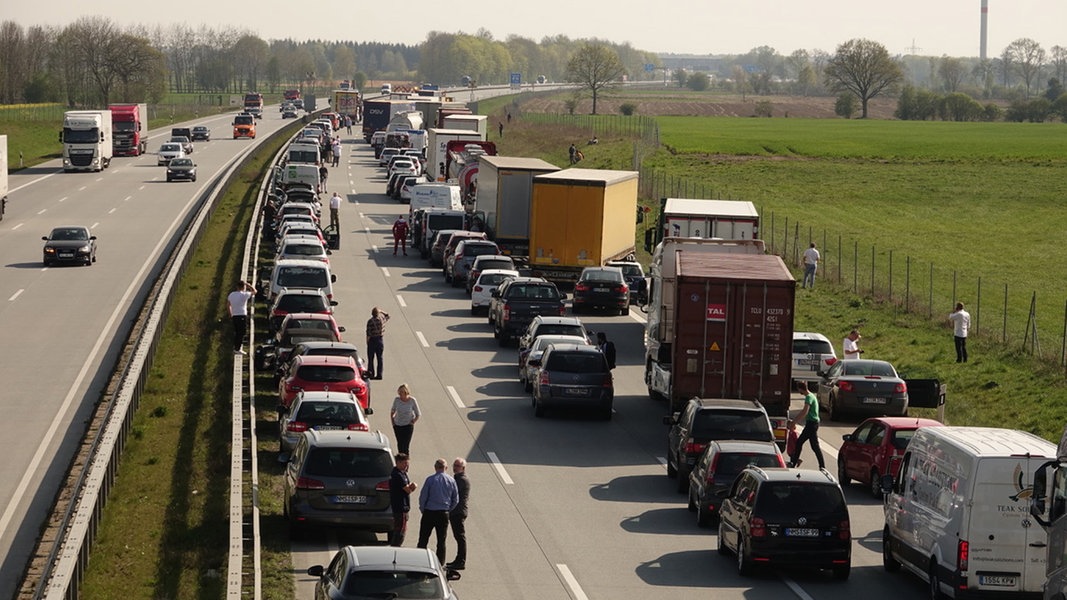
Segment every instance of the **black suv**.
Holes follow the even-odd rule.
[[[611,420],[613,411],[613,378],[603,353],[593,345],[553,344],[546,349],[542,357],[533,361],[535,366],[539,366],[537,379],[531,382],[533,394],[532,403],[536,417],[544,417],[548,408],[580,408],[593,410],[602,420]]]
[[[565,312],[565,295],[558,290],[554,284],[541,278],[519,277],[507,280],[493,292],[490,304],[489,319],[494,325],[494,335],[500,346],[506,346],[510,339],[519,337],[527,328],[533,319],[540,315],[563,316]]]
[[[680,493],[687,492],[689,484],[689,474],[710,441],[721,440],[775,441],[774,432],[765,409],[756,401],[747,400],[703,399],[694,397],[688,401],[682,411],[663,418],[665,424],[671,427],[668,434],[667,475],[671,478],[677,477],[677,488]]]
[[[735,554],[738,573],[743,576],[752,575],[755,564],[770,566],[830,569],[837,580],[849,578],[851,563],[851,545],[850,520],[847,506],[839,484],[828,471],[748,467],[738,477],[723,498],[718,531],[718,552],[724,555]]]

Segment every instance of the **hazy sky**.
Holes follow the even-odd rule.
[[[267,40],[277,38],[375,41],[417,44],[431,31],[474,33],[483,27],[500,41],[513,34],[538,40],[546,36],[595,37],[616,42],[629,42],[636,48],[656,52],[707,54],[741,53],[766,44],[785,56],[798,48],[832,51],[838,44],[858,36],[880,42],[893,54],[912,53],[924,55],[979,56],[981,0],[902,0],[875,2],[867,0],[730,0],[665,0],[639,3],[632,0],[546,0],[479,2],[447,0],[405,0],[397,2],[365,0],[325,1],[263,0],[248,2],[208,0],[174,0],[163,2],[112,0],[77,2],[70,0],[4,0],[0,6],[0,21],[12,20],[22,25],[64,25],[90,13],[108,17],[120,25],[185,23],[195,28],[205,24],[215,28],[230,26],[251,30]],[[1054,45],[1067,46],[1067,0],[989,0],[988,55],[995,58],[1011,42],[1024,36],[1035,40],[1048,51]]]

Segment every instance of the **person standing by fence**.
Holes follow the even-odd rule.
[[[964,307],[964,303],[958,302],[955,307],[955,310],[947,318],[953,323],[954,329],[954,338],[956,354],[956,363],[962,363],[967,362],[968,358],[968,354],[966,345],[969,329],[971,317]]]
[[[819,252],[816,248],[816,242],[811,242],[809,248],[804,251],[803,256],[804,273],[802,283],[802,288],[814,287],[815,280],[818,263],[821,257]]]

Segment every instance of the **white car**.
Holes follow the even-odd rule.
[[[173,158],[184,158],[186,154],[181,144],[174,142],[168,142],[162,144],[158,152],[158,159],[157,164],[161,166],[166,166]]]
[[[836,355],[832,344],[823,334],[808,332],[794,332],[793,336],[792,361],[792,371],[791,376],[794,381],[804,381],[810,383],[820,381],[818,371],[826,371],[836,360]]]
[[[515,270],[499,269],[490,269],[482,271],[472,288],[471,297],[471,314],[474,315],[487,313],[492,293],[501,283],[507,279],[519,276],[519,272]]]
[[[278,243],[275,260],[290,259],[298,259],[317,260],[329,264],[329,252],[322,243],[319,237],[308,235],[285,235]]]

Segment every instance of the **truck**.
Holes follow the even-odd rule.
[[[604,170],[572,168],[534,176],[533,182],[528,262],[534,275],[562,284],[573,284],[586,266],[602,266],[609,261],[632,255],[635,250],[636,214],[639,173],[631,171]]]
[[[138,156],[147,153],[148,128],[148,109],[147,104],[124,103],[108,105],[112,115],[113,143],[113,156]]]
[[[480,135],[473,131],[430,128],[427,132],[427,145],[426,149],[427,163],[426,172],[438,181],[445,181],[448,177],[446,169],[449,142],[457,141],[474,142],[486,141]]]
[[[263,114],[263,97],[261,93],[255,92],[249,92],[245,94],[243,104],[245,113],[252,114],[255,118],[262,118]]]
[[[301,93],[299,89],[288,89],[283,91],[283,98],[285,102],[289,102],[298,108],[302,108],[303,103],[301,97]]]
[[[3,220],[6,208],[8,189],[8,158],[7,135],[0,135],[0,221]]]
[[[361,95],[357,90],[351,89],[338,89],[333,91],[333,97],[332,106],[333,110],[343,117],[347,116],[354,122],[359,122],[362,108]]]
[[[472,110],[464,104],[457,103],[453,103],[450,105],[442,105],[437,112],[435,127],[441,129],[451,129],[445,126],[445,119],[453,115],[469,115],[473,114]]]
[[[362,131],[365,141],[369,143],[374,132],[385,130],[394,117],[398,114],[415,110],[414,104],[411,100],[395,99],[365,99],[363,100],[362,119]]]
[[[444,117],[442,124],[442,128],[449,129],[474,131],[480,134],[482,140],[487,139],[488,125],[488,117],[485,115],[461,114],[451,114]]]
[[[661,198],[661,207],[657,243],[666,237],[686,237],[732,239],[757,239],[759,230],[759,214],[752,202],[711,199],[695,199]]]
[[[1029,511],[1046,533],[1047,541],[1043,594],[1044,600],[1057,600],[1067,597],[1067,427],[1065,427],[1057,446],[1055,459],[1046,461],[1037,468],[1032,477],[1033,489],[1029,504]]]
[[[64,171],[101,171],[109,166],[113,153],[112,130],[112,116],[110,110],[81,110],[64,112],[63,128],[59,135],[59,140],[63,145],[62,152]]]
[[[422,129],[423,124],[422,113],[416,110],[412,110],[395,114],[386,126],[386,132],[398,131],[417,130]]]
[[[474,207],[480,156],[497,154],[495,142],[464,140],[453,140],[446,144],[444,171],[444,176],[447,181],[458,184],[463,191],[464,209],[470,209]]]
[[[481,224],[489,239],[497,243],[503,254],[524,257],[529,255],[533,180],[537,175],[559,171],[558,167],[541,159],[485,155],[477,156],[478,173],[475,203],[472,213],[472,222]]]

